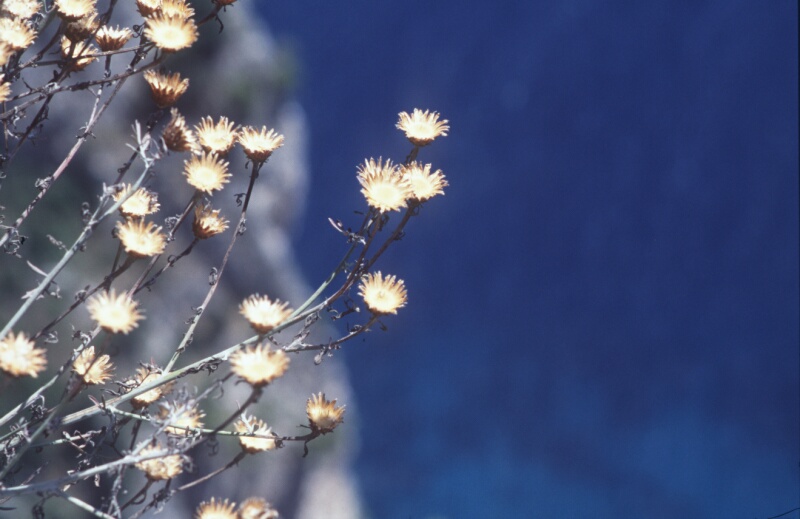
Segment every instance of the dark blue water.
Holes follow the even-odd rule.
[[[410,303],[398,316],[385,320],[391,330],[345,347],[359,401],[362,451],[357,467],[370,513],[379,518],[435,517],[766,518],[800,506],[798,202],[798,135],[797,2],[786,1],[526,2],[373,2],[355,0],[348,2],[271,2],[263,8],[270,27],[300,56],[303,72],[298,94],[311,122],[313,186],[304,232],[298,239],[306,271],[315,280],[325,276],[341,243],[324,222],[329,215],[356,224],[352,210],[365,207],[355,179],[355,165],[374,155],[402,160],[409,147],[394,126],[397,112],[418,107],[438,110],[451,121],[451,134],[422,152],[421,159],[443,169],[451,184],[445,196],[431,201],[379,267],[407,280]]]

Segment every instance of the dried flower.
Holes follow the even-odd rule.
[[[195,519],[237,519],[237,515],[235,512],[235,504],[226,499],[217,502],[213,496],[209,501],[201,503],[195,513]]]
[[[100,28],[95,35],[95,39],[100,49],[105,52],[120,50],[129,40],[132,36],[132,32],[129,28],[112,27],[107,25]]]
[[[210,206],[195,206],[194,219],[192,227],[194,235],[199,239],[207,239],[223,232],[228,228],[229,221],[220,215],[220,210],[212,210]]]
[[[326,400],[324,392],[313,396],[308,400],[306,409],[309,420],[309,424],[312,430],[324,434],[333,431],[338,424],[342,423],[345,410],[345,406],[340,407],[336,407],[336,399],[330,401]]]
[[[214,124],[213,120],[210,116],[202,119],[200,124],[195,127],[200,146],[206,151],[211,153],[215,153],[220,156],[225,156],[231,150],[235,143],[238,133],[233,122],[229,121],[227,117],[221,117],[218,123]]]
[[[258,435],[263,437],[241,436],[238,437],[242,449],[248,453],[252,454],[265,451],[274,450],[277,446],[277,442],[272,438],[277,438],[264,421],[253,416],[247,416],[244,412],[239,420],[235,424],[235,428],[238,433],[252,435]]]
[[[0,18],[0,42],[4,43],[14,51],[19,51],[28,48],[33,42],[36,36],[36,32],[21,20],[8,18]]]
[[[164,74],[153,70],[147,70],[144,74],[144,78],[150,87],[153,99],[159,108],[165,108],[175,103],[186,91],[189,85],[189,78],[181,79],[180,73],[168,73]]]
[[[0,104],[8,100],[11,94],[11,89],[9,83],[4,81],[4,76],[0,74]]]
[[[448,183],[440,169],[431,174],[431,164],[422,165],[413,161],[410,165],[401,168],[401,174],[410,186],[413,198],[421,202],[425,201],[437,195],[444,194],[444,187],[448,186]]]
[[[106,354],[96,357],[94,346],[90,346],[82,351],[75,360],[72,365],[73,369],[82,379],[85,384],[92,385],[103,384],[112,377],[114,367],[110,361],[110,357]]]
[[[147,478],[152,481],[159,481],[173,479],[182,473],[183,467],[183,463],[182,456],[178,454],[169,454],[164,456],[137,462],[135,467],[144,472]],[[157,452],[167,450],[162,445],[158,444],[146,447],[139,452],[139,456],[147,456]]]
[[[256,294],[250,296],[243,301],[239,308],[241,313],[248,321],[256,332],[260,334],[264,334],[270,331],[280,324],[294,311],[289,307],[287,302],[281,303],[280,300],[271,301],[267,296],[260,296]]]
[[[35,347],[35,343],[23,332],[16,334],[9,332],[6,337],[0,340],[0,370],[13,377],[20,377],[25,375],[37,378],[39,373],[46,368],[47,361],[44,349]]]
[[[3,40],[2,34],[0,34],[0,66],[6,65],[8,61],[15,52],[15,50],[8,43]]]
[[[117,296],[115,290],[111,288],[110,292],[101,292],[89,299],[86,305],[91,318],[107,332],[128,334],[138,326],[138,321],[143,318],[137,307],[137,303],[125,292]]]
[[[145,222],[141,220],[126,220],[123,222],[117,222],[116,229],[120,240],[127,253],[131,256],[140,258],[154,256],[162,253],[166,247],[166,237],[161,231],[163,227],[157,226],[152,222]]]
[[[97,59],[94,55],[98,50],[92,45],[85,42],[75,43],[71,41],[64,35],[61,40],[61,55],[65,60],[69,60],[67,67],[74,71],[79,71],[84,69]]]
[[[161,4],[161,0],[136,0],[137,9],[143,17],[148,17],[159,11]]]
[[[198,39],[198,33],[196,25],[193,19],[174,16],[168,16],[158,13],[147,19],[144,34],[150,40],[160,49],[165,52],[175,52],[189,47]]]
[[[67,21],[74,21],[89,16],[95,12],[95,0],[56,0],[55,5],[58,15],[63,19]]]
[[[266,500],[256,497],[251,497],[241,503],[238,511],[239,519],[279,519],[279,514]]]
[[[21,20],[25,20],[32,17],[39,11],[40,3],[38,0],[5,0],[2,4],[2,13]]]
[[[160,10],[161,15],[168,17],[174,17],[182,19],[187,19],[193,17],[195,13],[194,9],[190,6],[189,6],[185,0],[162,0]]]
[[[176,108],[171,108],[171,118],[169,122],[162,133],[162,138],[167,148],[170,150],[178,152],[184,152],[188,151],[195,152],[199,151],[199,147],[195,135],[187,126],[184,117],[180,114]]]
[[[256,346],[248,346],[235,351],[229,358],[233,372],[254,387],[261,387],[267,385],[283,375],[289,367],[290,359],[283,350],[270,351],[268,345],[261,344]]]
[[[399,114],[399,120],[396,127],[405,132],[407,138],[416,146],[424,146],[429,144],[435,140],[438,136],[446,136],[449,129],[447,120],[439,121],[439,114],[436,112],[423,111],[415,108],[410,116],[406,111]]]
[[[228,162],[221,159],[213,154],[201,153],[203,154],[193,156],[188,160],[184,161],[184,174],[189,184],[199,190],[208,194],[216,190],[221,190],[225,183],[229,183],[230,174],[228,171]]]
[[[157,212],[160,207],[156,193],[147,190],[147,189],[140,187],[132,194],[133,186],[129,184],[125,184],[123,188],[117,192],[112,196],[115,201],[126,199],[119,208],[120,213],[127,218],[138,217],[142,217]]]
[[[251,160],[256,163],[263,162],[278,148],[282,146],[284,141],[284,136],[272,130],[268,130],[265,125],[259,130],[250,126],[242,128],[238,138],[239,144],[243,147],[245,155]]]
[[[363,279],[359,287],[359,293],[363,298],[368,308],[375,314],[381,315],[388,314],[397,314],[397,309],[405,306],[407,299],[407,294],[403,280],[397,280],[394,275],[383,278],[381,272],[367,274]]]
[[[184,436],[192,434],[192,429],[203,428],[202,418],[206,415],[203,411],[197,408],[196,404],[179,404],[169,403],[161,406],[159,413],[159,418],[163,421],[168,422],[169,426],[165,428],[165,432],[175,435]]]
[[[99,24],[95,13],[93,13],[71,22],[65,24],[64,32],[65,36],[71,41],[77,43],[87,39],[91,36],[98,30]]]
[[[358,179],[362,187],[361,191],[370,206],[382,212],[398,210],[406,206],[406,199],[411,196],[410,186],[399,173],[397,167],[388,159],[384,164],[380,158],[376,160],[371,158],[358,168]]]
[[[174,385],[174,381],[172,381],[158,386],[133,397],[131,401],[134,408],[143,408],[153,403],[170,392]],[[158,369],[149,369],[144,367],[140,367],[129,381],[129,384],[136,387],[139,387],[147,383],[153,382],[161,376],[161,371]]]

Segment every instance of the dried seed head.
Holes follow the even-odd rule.
[[[238,437],[242,449],[248,453],[252,454],[265,451],[273,450],[277,447],[276,436],[263,420],[259,419],[254,416],[247,416],[244,412],[239,420],[235,424],[236,431],[243,434],[258,435],[262,437],[242,436]]]
[[[118,236],[122,244],[126,251],[130,256],[139,258],[157,255],[162,253],[166,247],[166,237],[162,232],[162,227],[156,225],[152,222],[145,222],[141,220],[136,220],[130,219],[123,222],[117,222],[116,228]]]
[[[146,18],[158,12],[161,6],[161,0],[136,0],[137,9],[142,16]]]
[[[238,511],[239,519],[279,519],[279,513],[264,499],[256,497],[251,497],[241,503]]]
[[[73,370],[80,376],[85,384],[90,385],[94,385],[103,384],[112,377],[114,368],[110,361],[110,357],[106,354],[96,357],[94,346],[90,346],[82,351],[75,360],[72,365]]]
[[[194,235],[199,239],[207,239],[223,232],[228,228],[229,221],[220,215],[220,210],[212,210],[210,206],[195,206],[194,219],[192,227]]]
[[[189,78],[181,79],[180,73],[167,73],[163,74],[152,70],[149,70],[144,73],[144,77],[151,89],[153,99],[159,108],[165,108],[175,103],[186,91],[189,85]]]
[[[113,288],[108,292],[100,292],[87,301],[86,306],[91,318],[102,328],[107,332],[128,334],[136,327],[143,316],[139,311],[135,302],[125,293],[117,295]]]
[[[11,89],[8,83],[4,81],[4,76],[0,74],[0,104],[8,100],[11,94]]]
[[[410,165],[401,168],[401,174],[409,185],[412,193],[412,197],[418,201],[423,202],[437,195],[444,195],[444,187],[448,186],[448,183],[440,169],[431,174],[431,164],[422,165],[413,161]]]
[[[219,501],[212,497],[209,501],[201,503],[195,512],[194,519],[238,519],[235,510],[235,503],[231,502],[227,499],[221,500]]]
[[[174,17],[182,19],[187,19],[193,17],[195,13],[194,9],[184,0],[162,0],[160,9],[160,13],[164,16],[169,17]]]
[[[306,409],[310,427],[313,431],[317,431],[323,434],[333,431],[338,424],[342,423],[345,407],[336,407],[336,400],[329,401],[325,399],[325,393],[314,395],[308,400]]]
[[[105,52],[120,50],[129,40],[132,36],[132,32],[129,28],[112,27],[107,25],[100,28],[95,35],[95,39],[100,49]]]
[[[2,14],[22,20],[26,20],[32,17],[39,11],[40,3],[38,0],[5,0],[2,4]]]
[[[130,403],[136,408],[143,408],[153,403],[170,392],[174,385],[174,381],[172,381],[153,388],[132,398]],[[153,370],[143,367],[139,367],[134,376],[129,380],[129,384],[136,387],[140,387],[144,384],[153,382],[161,376],[161,370]]]
[[[97,53],[97,48],[86,42],[82,42],[76,43],[71,41],[64,35],[61,40],[61,57],[68,61],[67,68],[74,71],[79,71],[84,69],[98,58],[93,55]]]
[[[0,370],[13,377],[29,376],[37,378],[39,373],[46,369],[47,361],[44,349],[36,348],[34,342],[28,338],[24,331],[17,334],[10,332],[0,342]]]
[[[272,130],[268,130],[264,125],[259,131],[252,126],[248,126],[243,128],[239,134],[238,140],[243,149],[246,156],[254,162],[258,163],[266,161],[274,151],[283,145],[284,140],[284,136]]]
[[[187,126],[184,117],[180,114],[176,108],[171,108],[171,118],[162,133],[162,138],[167,148],[172,151],[181,152],[189,151],[195,153],[200,149],[194,134]]]
[[[407,301],[407,292],[403,280],[398,280],[393,275],[383,278],[381,272],[377,272],[368,274],[363,278],[359,287],[359,293],[363,298],[368,308],[375,314],[381,315],[390,314],[396,314],[398,309],[404,307]]]
[[[359,166],[357,177],[362,187],[361,191],[370,206],[382,212],[398,210],[407,206],[406,200],[411,196],[410,186],[399,173],[398,168],[388,159],[384,164],[380,158],[378,160],[372,159],[366,160],[364,164]]]
[[[22,20],[9,18],[0,18],[0,43],[4,43],[14,52],[26,49],[32,44],[36,36],[36,32],[24,22]]]
[[[198,39],[198,33],[196,25],[193,19],[176,16],[166,16],[160,13],[158,13],[147,19],[144,34],[151,41],[160,49],[165,52],[175,52],[189,47]]]
[[[81,42],[87,39],[97,31],[99,26],[99,22],[97,19],[97,13],[93,13],[77,20],[67,23],[64,28],[64,34],[69,40],[76,43]]]
[[[396,127],[405,132],[406,136],[410,142],[416,146],[424,146],[429,144],[435,140],[438,136],[446,136],[449,130],[448,121],[446,120],[439,121],[439,114],[436,112],[423,111],[415,108],[410,116],[406,111],[399,114],[399,120]]]
[[[194,404],[186,404],[182,405],[170,403],[161,406],[158,416],[161,420],[170,424],[165,429],[166,433],[181,436],[193,434],[192,429],[203,428],[202,418],[205,417],[205,413]]]
[[[142,187],[138,188],[132,195],[133,186],[129,184],[125,184],[123,188],[117,192],[112,196],[115,201],[126,199],[119,208],[120,213],[127,218],[139,218],[156,212],[160,209],[157,194]]]
[[[144,473],[150,481],[160,481],[172,479],[181,474],[183,469],[183,463],[182,456],[178,454],[168,454],[163,456],[138,462],[135,466]],[[147,456],[166,449],[163,445],[158,444],[146,447],[139,452],[139,456]]]
[[[96,9],[95,0],[56,0],[55,3],[56,10],[59,16],[66,21],[75,21],[88,16],[94,13]]]
[[[248,321],[256,332],[260,334],[265,334],[272,330],[290,316],[293,310],[289,308],[287,302],[281,303],[280,300],[271,301],[267,296],[261,296],[254,294],[245,299],[241,304],[239,308],[240,312]]]
[[[267,345],[261,344],[257,346],[247,346],[236,351],[229,358],[233,372],[254,387],[262,387],[272,382],[283,375],[289,367],[290,359],[283,350],[270,351]]]
[[[221,117],[218,123],[214,124],[213,119],[209,116],[202,119],[200,124],[196,125],[195,128],[200,146],[207,152],[211,153],[215,153],[220,156],[225,156],[234,147],[238,133],[235,128],[235,124],[226,117]]]
[[[203,154],[193,156],[188,160],[184,161],[184,170],[183,174],[187,177],[187,182],[198,190],[208,194],[223,188],[225,184],[229,182],[230,174],[228,171],[228,163],[213,154],[201,153]]]

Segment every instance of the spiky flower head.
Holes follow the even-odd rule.
[[[198,190],[208,194],[223,188],[225,183],[228,183],[231,175],[228,171],[228,162],[220,158],[214,154],[202,153],[194,156],[184,162],[184,174],[187,178],[187,182]]]
[[[183,19],[187,19],[193,17],[196,11],[184,0],[162,0],[161,2],[160,11],[161,15],[168,17],[174,17]]]
[[[449,184],[440,170],[431,173],[431,164],[422,165],[417,162],[414,162],[401,168],[401,174],[410,186],[413,198],[421,202],[425,201],[437,195],[444,195],[444,188]]]
[[[114,201],[125,200],[119,208],[120,213],[127,218],[139,218],[156,212],[160,209],[157,194],[141,187],[131,194],[133,190],[133,186],[129,184],[125,184],[122,189],[112,195]]]
[[[152,256],[160,254],[166,249],[166,237],[162,232],[162,227],[156,225],[152,222],[145,222],[141,220],[128,219],[128,220],[118,222],[116,226],[117,233],[122,244],[126,251],[130,256],[139,258]]]
[[[250,497],[240,504],[238,511],[239,519],[279,519],[279,513],[264,499],[256,497]]]
[[[112,377],[114,368],[110,360],[109,355],[105,354],[98,357],[96,355],[94,346],[90,346],[83,350],[73,362],[72,367],[75,372],[79,375],[85,384],[90,385],[96,385],[103,384]]]
[[[189,47],[197,40],[198,36],[197,26],[192,18],[185,18],[178,16],[166,16],[160,13],[156,13],[146,20],[145,36],[164,52],[175,52]]]
[[[167,148],[172,151],[181,152],[191,151],[192,152],[199,152],[199,147],[195,135],[188,127],[184,118],[175,107],[170,110],[171,118],[162,133],[162,138]]]
[[[264,344],[253,346],[246,346],[234,352],[229,359],[233,372],[254,387],[262,387],[269,384],[284,374],[288,368],[290,360],[283,350],[270,351],[269,346]]]
[[[66,66],[69,70],[76,71],[81,71],[96,60],[97,48],[86,42],[82,42],[76,43],[71,41],[64,35],[61,40],[61,57],[68,61]]]
[[[136,5],[139,12],[144,18],[149,17],[158,12],[161,6],[161,0],[136,0]]]
[[[2,35],[0,35],[0,66],[6,65],[8,61],[15,52],[15,50],[6,42],[2,39]]]
[[[66,21],[74,21],[89,16],[94,13],[96,9],[95,0],[56,0],[55,3],[56,10],[59,16]]]
[[[359,289],[359,293],[363,298],[368,308],[375,314],[381,315],[390,314],[396,314],[398,309],[405,306],[407,301],[407,292],[403,280],[398,280],[393,274],[384,278],[380,272],[366,274],[362,280]]]
[[[89,299],[86,305],[91,318],[102,328],[107,332],[128,334],[138,326],[138,322],[143,318],[137,307],[137,303],[126,293],[117,294],[113,288],[109,291],[101,292]]]
[[[291,315],[293,310],[289,308],[287,302],[282,303],[278,300],[272,301],[266,296],[262,296],[255,294],[245,299],[240,305],[239,309],[241,314],[246,318],[256,332],[260,334],[266,334],[280,324]]]
[[[169,423],[169,426],[164,429],[166,433],[181,436],[193,434],[192,429],[203,428],[202,418],[205,417],[205,413],[197,407],[195,403],[167,403],[160,406],[158,417],[163,421]]]
[[[357,177],[362,187],[361,191],[370,206],[382,212],[398,210],[407,206],[406,200],[411,196],[410,186],[400,174],[396,165],[387,159],[385,163],[380,159],[365,159],[365,163],[359,166]]]
[[[235,123],[231,121],[226,117],[220,117],[219,122],[215,124],[210,116],[203,118],[200,124],[196,125],[195,128],[200,146],[206,151],[211,153],[215,153],[220,156],[226,156],[235,144],[238,133],[235,127]]]
[[[8,47],[14,51],[19,51],[28,48],[33,42],[36,36],[36,32],[22,20],[9,18],[0,18],[0,42],[5,43]]]
[[[235,510],[235,503],[231,502],[227,499],[217,501],[213,496],[209,501],[203,502],[201,503],[195,512],[194,519],[238,519]]]
[[[324,434],[333,431],[338,424],[342,423],[345,410],[345,406],[336,407],[336,399],[330,401],[326,400],[324,392],[314,395],[308,400],[306,409],[310,428],[314,431]]]
[[[199,239],[207,239],[223,232],[228,228],[229,221],[220,215],[220,210],[214,210],[209,206],[201,206],[199,205],[195,207],[194,216],[194,220],[192,226],[193,234]]]
[[[4,75],[0,74],[0,103],[7,101],[11,94],[11,89],[8,83],[4,81]]]
[[[262,126],[260,130],[250,126],[245,126],[240,132],[238,138],[239,143],[242,147],[246,156],[255,163],[265,162],[276,149],[284,145],[284,136],[271,129],[268,130],[266,126]]]
[[[419,147],[427,145],[434,141],[438,136],[447,136],[449,129],[447,120],[438,121],[440,116],[437,112],[423,111],[419,109],[414,109],[411,115],[405,112],[399,113],[399,120],[396,127],[405,132],[406,136],[411,143]]]
[[[0,341],[0,370],[13,377],[29,376],[37,378],[39,373],[46,369],[47,361],[44,349],[36,348],[34,342],[28,338],[24,331],[17,334],[10,332]]]
[[[146,407],[155,402],[170,392],[174,385],[174,381],[172,381],[153,388],[138,395],[134,396],[131,400],[132,406],[138,409]],[[134,388],[153,382],[161,376],[161,370],[142,366],[138,368],[133,377],[128,380],[128,385]]]
[[[152,70],[148,70],[144,72],[144,78],[150,87],[153,99],[156,104],[159,108],[165,108],[175,103],[186,91],[189,85],[189,78],[181,79],[180,73],[163,73]]]
[[[100,49],[105,52],[120,50],[129,40],[132,36],[132,31],[126,27],[121,29],[119,26],[113,27],[106,25],[99,29],[95,35],[95,39]]]
[[[97,31],[100,24],[97,18],[97,13],[93,13],[77,20],[66,23],[64,29],[65,36],[71,41],[75,43],[81,42],[91,36]]]
[[[2,4],[2,14],[21,20],[26,20],[32,17],[39,11],[40,3],[38,0],[4,0]]]
[[[274,450],[277,446],[276,437],[272,431],[264,421],[254,416],[248,416],[244,412],[240,419],[235,424],[235,428],[238,433],[250,435],[257,435],[262,437],[244,436],[238,437],[242,449],[246,452],[252,454],[265,451]]]
[[[149,481],[160,481],[173,479],[182,473],[183,469],[183,460],[181,455],[177,454],[168,454],[163,456],[145,460],[136,463],[136,468],[144,472]],[[164,446],[157,444],[146,447],[139,452],[139,456],[148,456],[157,452],[168,450]]]

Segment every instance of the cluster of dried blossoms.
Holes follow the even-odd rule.
[[[402,234],[408,222],[426,201],[444,192],[447,182],[442,172],[416,160],[420,150],[450,129],[435,111],[400,112],[397,124],[414,147],[403,164],[371,157],[358,167],[356,176],[369,208],[356,231],[332,221],[350,246],[334,272],[307,301],[293,307],[288,302],[257,293],[244,298],[238,309],[256,335],[236,344],[205,351],[201,360],[180,366],[181,355],[191,346],[196,328],[223,277],[229,254],[214,269],[215,277],[204,300],[193,307],[195,314],[179,344],[158,364],[127,366],[115,359],[122,334],[134,337],[148,312],[136,294],[150,289],[201,241],[223,235],[232,224],[211,203],[233,180],[229,160],[237,145],[250,167],[250,182],[244,195],[236,231],[228,234],[228,254],[242,233],[255,182],[270,156],[284,144],[284,136],[269,127],[240,126],[226,116],[206,116],[191,126],[176,106],[189,87],[189,79],[163,69],[166,58],[195,44],[199,28],[236,0],[212,0],[211,12],[199,21],[187,0],[136,0],[140,20],[127,26],[109,25],[116,2],[100,13],[94,0],[56,0],[52,5],[36,0],[3,0],[0,4],[0,117],[7,131],[0,166],[13,174],[13,161],[45,124],[49,103],[58,96],[94,86],[95,106],[64,166],[78,152],[115,96],[109,93],[137,75],[142,77],[132,88],[148,89],[155,105],[146,128],[136,127],[135,157],[143,167],[138,176],[132,172],[133,159],[119,169],[118,176],[107,181],[96,207],[84,210],[84,229],[51,272],[35,271],[44,278],[36,288],[24,294],[24,303],[0,330],[0,378],[5,416],[0,416],[0,508],[21,496],[43,496],[41,500],[62,498],[100,517],[119,517],[138,507],[137,516],[163,505],[164,500],[236,465],[243,457],[276,450],[293,443],[302,443],[307,455],[308,443],[342,425],[346,409],[320,391],[306,399],[304,435],[279,435],[265,420],[247,412],[276,380],[288,374],[291,353],[316,352],[316,364],[334,353],[341,345],[407,305],[405,281],[373,269],[378,259]],[[95,228],[119,214],[113,233],[117,251],[109,270],[86,282],[71,304],[42,326],[26,315],[36,301],[50,295],[56,278],[79,252],[96,244]],[[185,210],[178,217],[158,219],[161,206],[156,188],[148,184],[155,164],[170,154],[184,154],[182,173],[187,186]],[[1,219],[0,247],[13,258],[27,254],[18,230],[67,168],[61,166],[38,187],[37,195],[17,218]],[[260,518],[279,516],[264,499],[250,498],[239,505],[213,497],[196,508],[196,518]],[[207,426],[204,402],[232,376],[250,385],[251,396],[223,419]],[[230,463],[206,475],[186,471],[201,445],[213,437],[238,441],[240,451]],[[324,316],[360,315],[350,296],[356,291],[368,311],[365,322],[349,324],[347,334],[322,344],[305,343],[309,328]],[[34,448],[59,446],[76,450],[78,463],[59,474],[41,472]],[[231,372],[195,391],[178,388],[177,379],[215,369],[227,361]],[[132,499],[120,502],[124,471],[119,467],[136,467],[146,481]],[[7,397],[16,383],[48,374],[50,378],[29,396],[12,404]],[[58,352],[54,330],[62,322],[71,324],[78,347]],[[109,493],[89,503],[68,491],[82,483],[96,484]],[[47,65],[55,69],[45,85],[33,86],[27,72]],[[300,329],[291,342],[281,344],[276,334],[289,327]],[[114,73],[110,63],[128,55],[130,62],[123,72]],[[183,251],[174,250],[184,228],[190,243]],[[104,60],[106,66],[94,70],[102,79],[83,78]],[[101,426],[80,426],[89,418],[105,421]],[[94,326],[81,330],[81,320],[87,313]],[[138,271],[135,283],[126,282],[123,273]],[[403,214],[390,232],[390,221],[396,211]],[[170,492],[158,492],[150,486],[160,482]],[[56,50],[61,59],[45,61]],[[183,486],[171,482],[183,477]]]

